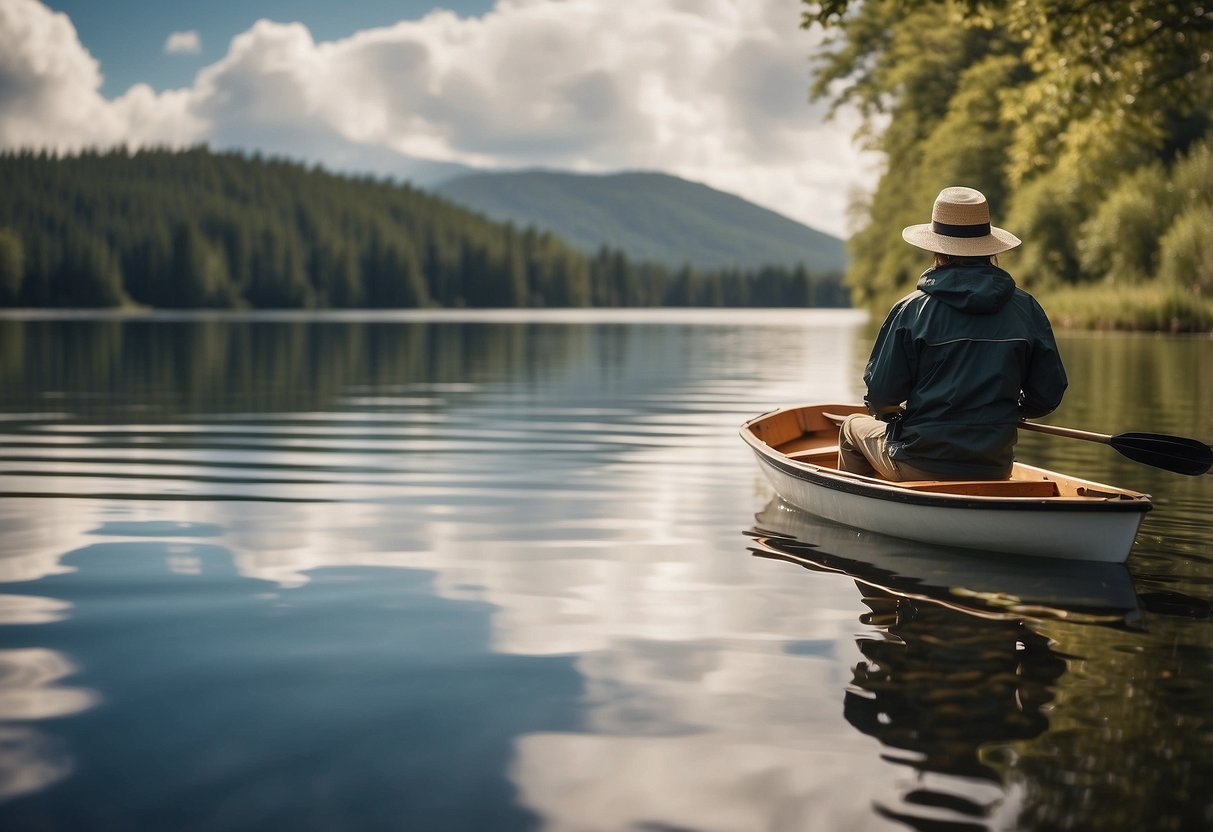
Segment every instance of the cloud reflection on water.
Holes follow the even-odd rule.
[[[278,589],[259,595],[267,605],[286,603],[325,570],[378,567],[431,571],[437,597],[491,604],[490,650],[511,656],[571,656],[584,682],[584,731],[519,735],[510,771],[523,801],[558,827],[590,817],[703,828],[770,826],[783,811],[803,811],[864,769],[866,786],[850,788],[856,799],[829,810],[857,823],[868,812],[859,793],[887,791],[896,773],[871,769],[872,749],[857,743],[836,699],[827,710],[813,704],[823,690],[840,691],[855,659],[856,595],[846,582],[801,582],[746,555],[740,532],[769,495],[735,429],[756,410],[812,395],[849,400],[853,321],[840,326],[718,336],[705,345],[672,326],[567,350],[570,363],[517,377],[442,387],[450,379],[419,378],[416,389],[396,382],[382,395],[362,381],[331,415],[323,408],[235,415],[181,414],[149,425],[136,449],[105,433],[105,422],[87,421],[82,435],[104,456],[130,460],[104,464],[58,450],[3,489],[65,496],[5,498],[0,522],[38,544],[18,549],[23,567],[12,575],[30,583],[64,572],[63,555],[85,570],[99,538],[111,552],[154,542],[168,581],[200,580],[207,570],[200,547],[221,546],[239,575]],[[81,425],[69,422],[50,432],[57,438]]]
[[[96,691],[60,684],[62,680],[77,672],[78,668],[61,652],[44,648],[0,649],[0,801],[40,790],[68,776],[73,768],[73,761],[62,745],[32,726],[38,722],[77,714],[94,706],[100,699]],[[9,613],[15,608],[45,606],[50,599],[31,599],[34,603],[17,601],[14,596],[5,596],[0,602],[4,624],[21,623],[46,623],[51,618],[37,617],[14,620]]]

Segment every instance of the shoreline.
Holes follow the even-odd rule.
[[[79,308],[40,307],[0,308],[0,322],[50,320],[313,322],[428,323],[522,323],[685,324],[726,325],[750,322],[768,326],[801,326],[808,322],[861,325],[882,320],[883,310],[856,308],[799,307],[601,307],[338,309],[159,309],[135,307]],[[1213,337],[1213,299],[1166,293],[1148,287],[1094,292],[1069,289],[1053,292],[1035,292],[1057,332],[1128,333]]]
[[[668,307],[605,307],[458,309],[433,308],[419,309],[275,309],[251,310],[203,309],[183,310],[165,309],[36,307],[0,309],[0,321],[70,320],[171,321],[332,322],[435,323],[583,323],[658,324],[665,323],[727,325],[761,321],[764,325],[799,326],[813,319],[834,324],[863,324],[870,320],[870,314],[863,309],[811,307],[798,308]]]

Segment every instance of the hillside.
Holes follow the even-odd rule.
[[[293,162],[197,149],[187,151],[95,152],[63,157],[31,152],[0,153],[0,307],[136,306],[174,308],[328,308],[671,306],[840,306],[847,301],[836,275],[811,274],[807,268],[774,266],[712,274],[635,262],[616,249],[584,254],[546,231],[497,223],[435,195],[386,181],[338,176]]]
[[[470,174],[452,179],[435,188],[443,196],[498,220],[547,229],[582,250],[592,252],[605,245],[622,249],[629,258],[677,267],[688,262],[698,269],[755,268],[768,264],[791,265],[802,263],[814,273],[842,272],[846,265],[844,243],[837,238],[813,229],[733,195],[666,174],[637,172],[606,175],[591,175],[545,171]]]

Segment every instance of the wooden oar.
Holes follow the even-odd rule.
[[[1190,476],[1198,476],[1209,472],[1213,465],[1213,448],[1202,442],[1188,438],[1169,435],[1137,432],[1125,433],[1113,436],[1058,426],[1035,423],[1024,420],[1019,423],[1020,428],[1053,435],[1107,444],[1129,459],[1148,465]]]

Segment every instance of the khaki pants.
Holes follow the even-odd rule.
[[[859,414],[852,414],[845,419],[840,427],[839,450],[839,468],[844,471],[869,476],[879,476],[891,481],[937,480],[942,478],[938,475],[924,471],[906,463],[893,460],[888,455],[885,438],[886,424],[870,416]]]

